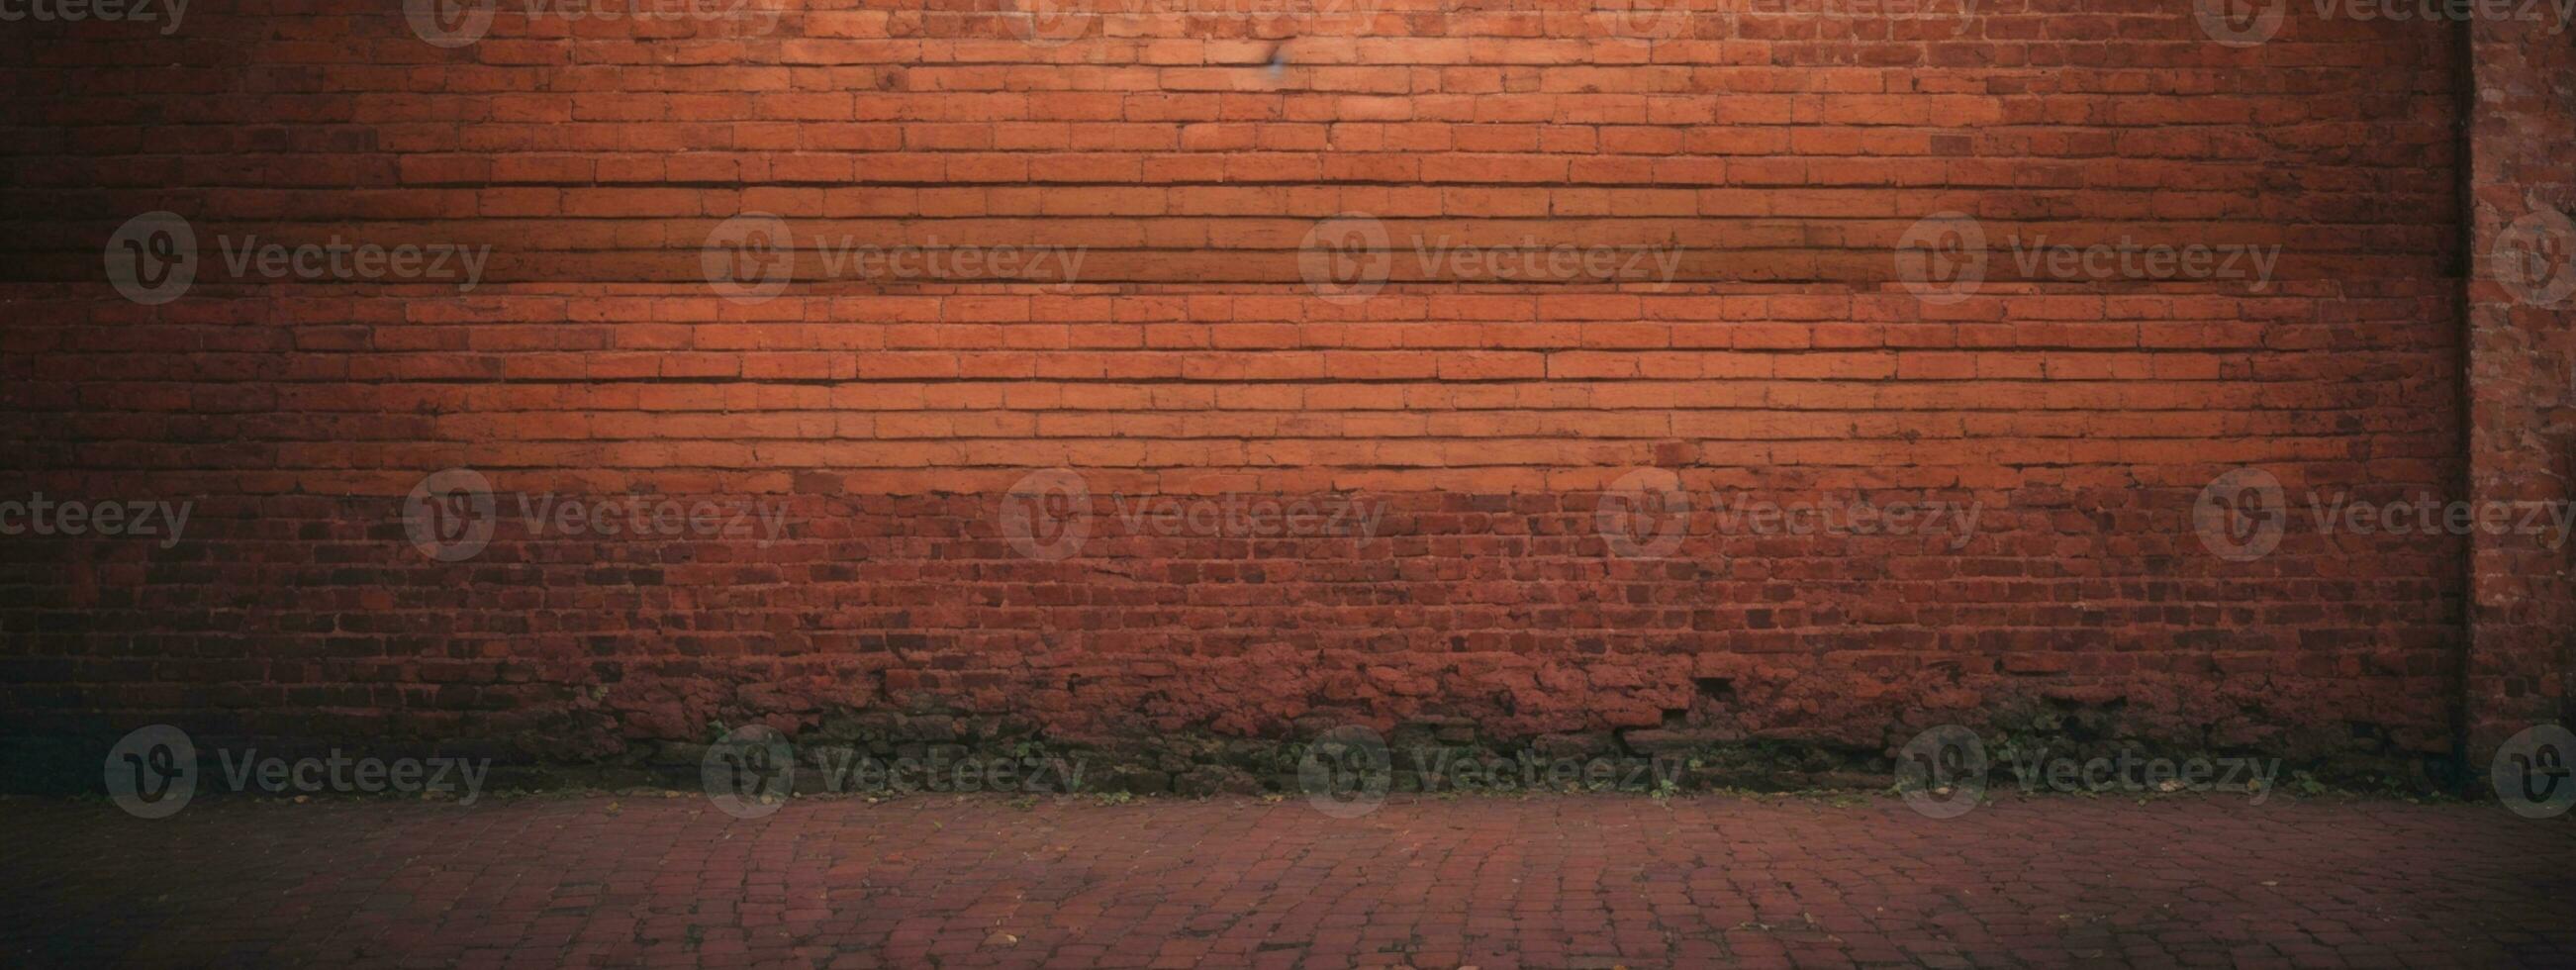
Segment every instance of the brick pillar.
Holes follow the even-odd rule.
[[[2472,252],[2477,255],[2469,291],[2471,431],[2469,444],[2470,490],[2477,503],[2576,499],[2567,478],[2576,468],[2576,345],[2569,326],[2576,313],[2576,295],[2555,293],[2576,285],[2576,241],[2558,215],[2576,210],[2576,90],[2576,37],[2551,31],[2546,21],[2480,19],[2471,27],[2476,98],[2470,127]],[[2576,576],[2571,576],[2572,550],[2552,535],[2479,530],[2473,541],[2473,594],[2465,705],[2469,769],[2480,773],[2499,741],[2535,722],[2568,717],[2571,634],[2576,636]]]

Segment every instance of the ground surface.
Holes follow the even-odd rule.
[[[2412,966],[2576,965],[2576,821],[2527,822],[2493,806],[2209,797],[2159,799],[2007,798],[1956,819],[1926,819],[1895,801],[1585,796],[1395,800],[1360,818],[1333,819],[1300,800],[1012,802],[996,796],[797,800],[766,819],[733,820],[699,797],[596,795],[453,802],[201,800],[170,820],[133,820],[105,801],[0,800],[0,963],[20,965],[701,966],[1327,966],[1635,967],[1902,964],[1938,966],[2185,965]]]

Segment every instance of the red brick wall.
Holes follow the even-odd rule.
[[[790,8],[770,30],[500,18],[479,44],[435,48],[379,7],[206,3],[168,39],[128,24],[36,25],[7,39],[8,294],[0,430],[11,493],[195,500],[184,542],[22,535],[0,544],[1,705],[19,725],[183,723],[264,735],[484,739],[532,756],[601,757],[760,718],[797,731],[857,719],[922,738],[968,729],[1072,739],[1294,737],[1330,722],[1464,724],[1503,738],[1629,730],[1631,743],[1779,740],[1875,754],[1927,723],[2068,717],[2185,746],[2394,755],[2446,750],[2457,707],[2468,543],[2453,538],[2290,534],[2259,561],[2216,558],[2194,533],[2194,499],[2218,473],[2258,465],[2291,488],[2450,494],[2461,477],[2459,55],[2446,28],[2300,20],[2259,48],[2221,47],[2170,3],[2097,3],[2079,14],[1987,1],[1967,20],[1695,15],[1652,21],[1653,45],[1611,35],[1637,21],[1537,5],[1474,11],[1409,0],[1355,18],[1111,18],[1107,36],[1031,45],[1005,19],[933,9]],[[212,243],[187,296],[139,307],[100,281],[101,247],[128,217],[154,209],[186,216],[198,237],[490,244],[478,287],[231,280]],[[461,465],[510,494],[666,496],[785,509],[784,536],[537,536],[508,521],[477,557],[442,563],[405,541],[404,494],[431,472]],[[746,304],[710,293],[701,244],[722,219],[753,210],[784,216],[800,239],[1083,247],[1074,284],[821,281],[810,251],[779,298]],[[1421,282],[1404,269],[1373,299],[1323,300],[1301,280],[1300,248],[1322,217],[1372,212],[1398,240],[1677,247],[1673,283]],[[1976,296],[1926,304],[1897,278],[1907,228],[1936,211],[1973,213],[1992,237],[2282,246],[2271,282],[2032,281],[1999,249]],[[1638,468],[1667,468],[1693,493],[1978,503],[1973,535],[1724,535],[1703,514],[1674,557],[1624,558],[1598,532],[1600,490]],[[1385,503],[1369,538],[1129,535],[1115,508],[1132,496],[1233,494]],[[1014,549],[1004,491],[1050,466],[1077,471],[1099,510],[1080,553],[1053,561]]]
[[[2565,501],[2576,496],[2567,481],[2576,469],[2576,340],[2569,334],[2576,307],[2565,295],[2576,269],[2576,235],[2563,220],[2576,206],[2576,185],[2563,150],[2576,136],[2576,48],[2547,26],[2506,21],[2477,24],[2474,37],[2478,94],[2473,143],[2474,228],[2482,261],[2471,291],[2472,489],[2479,498],[2496,501]],[[2476,592],[2468,683],[2469,751],[2479,764],[2506,738],[2540,721],[2576,722],[2567,687],[2576,666],[2570,631],[2576,631],[2576,582],[2571,582],[2569,550],[2530,535],[2480,535],[2474,559]]]

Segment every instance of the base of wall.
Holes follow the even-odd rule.
[[[1881,790],[1906,783],[1909,760],[1940,758],[1948,778],[1982,764],[1990,789],[2097,790],[2155,790],[2150,762],[2213,765],[2194,785],[2284,785],[2424,793],[2452,790],[2462,780],[2438,739],[2365,731],[2277,731],[2263,745],[2219,744],[2206,732],[2175,731],[2175,719],[2126,706],[2030,696],[1996,706],[1973,724],[1888,723],[1873,741],[1836,740],[1801,731],[1751,735],[1674,720],[1665,726],[1498,738],[1480,731],[1472,718],[1428,718],[1375,726],[1322,713],[1301,719],[1282,736],[1230,736],[1201,732],[1080,739],[1049,737],[1022,723],[887,713],[833,715],[790,739],[761,727],[711,726],[706,739],[637,742],[606,758],[530,754],[524,742],[330,743],[192,732],[201,791],[261,791],[245,766],[277,759],[489,761],[487,791],[659,788],[693,791],[707,785],[710,767],[767,738],[779,739],[796,769],[781,782],[797,793],[884,795],[954,792],[1206,794],[1305,793],[1373,771],[1395,792],[1507,793],[1521,791]],[[20,730],[0,747],[0,792],[99,793],[120,737],[101,730],[60,733]],[[1936,748],[1973,735],[1976,753]]]

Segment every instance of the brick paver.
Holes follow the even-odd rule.
[[[698,798],[632,794],[429,802],[204,800],[167,821],[132,820],[104,802],[0,800],[0,942],[15,965],[685,966],[1638,967],[1888,964],[1937,966],[2576,966],[2576,823],[2522,821],[2492,806],[2296,800],[2009,798],[1954,820],[1925,819],[1891,799],[1548,797],[1395,800],[1359,819],[1331,819],[1300,800],[1008,801],[1001,798],[800,799],[769,818],[735,821]]]

